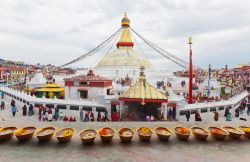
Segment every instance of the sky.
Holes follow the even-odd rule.
[[[33,64],[48,64],[61,65],[78,57],[92,49],[102,42],[120,28],[120,22],[126,11],[131,23],[131,27],[148,40],[178,57],[188,61],[189,55],[188,37],[193,37],[193,62],[196,65],[206,69],[210,63],[214,68],[222,68],[227,64],[230,68],[242,63],[246,63],[250,62],[250,0],[187,0],[189,1],[178,0],[82,0],[0,0],[0,58],[10,60],[22,61]],[[141,41],[135,37],[136,41],[136,48],[145,54],[158,69],[179,69],[179,67],[173,63],[152,50]],[[103,56],[104,52],[100,52],[87,59],[72,65],[76,67],[91,67]]]

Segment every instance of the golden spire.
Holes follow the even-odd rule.
[[[117,43],[117,48],[122,49],[126,48],[127,50],[128,48],[127,49],[128,46],[130,50],[134,45],[129,29],[130,23],[129,17],[128,19],[126,11],[125,14],[121,22],[122,29],[119,41]]]

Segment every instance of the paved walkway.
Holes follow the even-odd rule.
[[[40,122],[36,120],[36,116],[30,117],[23,117],[20,111],[15,118],[11,117],[10,108],[6,109],[0,111],[0,126],[15,126],[19,128],[27,126],[35,126],[39,128],[47,126],[53,126],[59,129],[65,127],[73,127],[76,131],[71,142],[67,144],[59,144],[55,138],[50,142],[46,144],[39,144],[36,138],[26,143],[18,143],[15,137],[10,141],[4,143],[0,143],[0,161],[6,161],[10,162],[14,161],[35,162],[52,162],[85,161],[89,162],[102,161],[117,161],[121,162],[125,161],[144,162],[164,161],[185,162],[209,162],[213,161],[224,162],[231,162],[235,161],[246,162],[250,161],[249,151],[250,149],[250,140],[243,138],[238,141],[227,139],[223,142],[217,141],[209,137],[207,142],[198,142],[192,136],[188,142],[184,142],[177,140],[174,134],[170,137],[169,142],[159,142],[155,134],[152,138],[151,143],[143,143],[139,141],[137,135],[135,135],[131,144],[121,144],[117,134],[111,144],[102,144],[98,136],[93,146],[86,146],[82,145],[80,140],[77,135],[82,130],[88,128],[93,128],[97,130],[103,127],[108,126],[117,129],[124,127],[137,128],[141,126],[146,126],[152,128],[159,126],[165,126],[171,128],[177,125],[189,127],[196,125],[206,127],[210,125],[214,126],[233,125],[231,126],[249,125],[250,118],[244,114],[244,116],[249,120],[246,122],[234,118],[232,122],[226,122],[223,117],[220,118],[220,122],[213,122],[210,112],[206,115],[202,114],[204,118],[204,122],[193,122],[193,115],[190,122],[185,122],[184,120],[177,122],[111,122],[99,123],[95,122],[89,123],[82,123],[78,122],[74,123],[54,122],[50,123],[46,122]]]

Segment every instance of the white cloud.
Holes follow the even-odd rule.
[[[190,35],[194,40],[193,50],[194,56],[194,61],[197,65],[205,67],[210,63],[217,67],[222,67],[226,64],[233,66],[242,62],[250,62],[250,57],[249,53],[250,31],[250,1],[244,0],[234,1],[236,0],[212,0],[208,1],[202,0],[191,0],[187,1],[175,0],[142,0],[138,1],[130,0],[125,1],[109,0],[93,0],[89,1],[77,0],[55,0],[51,1],[37,0],[11,0],[5,1],[1,0],[0,5],[0,57],[6,59],[13,59],[22,60],[31,63],[51,63],[59,65],[79,56],[84,52],[90,50],[104,40],[120,27],[120,20],[126,10],[131,21],[131,26],[138,32],[144,36],[149,40],[170,51],[177,56],[188,60],[188,51],[187,40]],[[155,53],[143,44],[139,43],[146,55],[158,66],[163,67],[178,67],[171,63]],[[100,54],[90,60],[81,62],[75,65],[82,66],[84,65],[91,66],[98,58]],[[164,60],[159,66],[159,60]]]

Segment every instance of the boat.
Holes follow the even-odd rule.
[[[134,133],[134,131],[132,129],[128,128],[120,128],[118,131],[118,132],[121,142],[126,143],[130,143],[132,140]]]
[[[233,139],[240,139],[243,134],[244,136],[244,132],[239,129],[238,129],[234,127],[228,126],[224,126],[223,129],[227,131],[228,133],[229,131],[229,137]]]
[[[177,138],[183,141],[188,141],[189,137],[190,137],[191,133],[189,129],[184,127],[174,127],[173,129],[175,133]]]
[[[46,128],[42,128],[42,129],[37,131],[35,134],[35,135],[39,141],[40,142],[47,142],[51,140],[55,132],[55,128],[53,127],[44,127]]]
[[[153,131],[149,128],[145,127],[141,127],[137,129],[136,132],[137,132],[139,137],[141,141],[146,142],[150,142],[150,140],[153,134]]]
[[[95,130],[91,129],[88,129],[84,130],[79,133],[79,137],[81,140],[83,144],[93,144],[94,141],[96,137],[97,133]]]
[[[101,140],[103,143],[107,143],[111,142],[116,131],[115,130],[115,129],[108,127],[103,127],[105,128],[101,128],[98,132],[99,136],[100,136]]]
[[[222,141],[225,140],[225,139],[229,134],[230,133],[225,130],[221,128],[217,127],[208,127],[208,129],[210,132],[211,136],[215,139]]]
[[[11,139],[13,137],[14,133],[17,129],[16,127],[3,127],[5,128],[0,128],[0,142],[6,141]]]
[[[249,138],[250,138],[250,127],[245,126],[241,126],[238,128],[244,132],[244,137]]]
[[[154,130],[157,136],[160,141],[168,141],[169,137],[172,135],[172,131],[170,129],[163,127],[156,127]]]
[[[32,139],[36,130],[36,127],[23,127],[25,128],[18,129],[15,133],[15,135],[20,142],[22,142],[27,141]]]
[[[207,137],[210,135],[209,131],[205,129],[200,127],[194,126],[195,127],[191,127],[190,129],[195,138],[202,141],[206,141]]]
[[[75,130],[72,128],[64,128],[62,129],[57,132],[56,133],[56,137],[59,143],[66,143],[70,141],[73,135]]]

